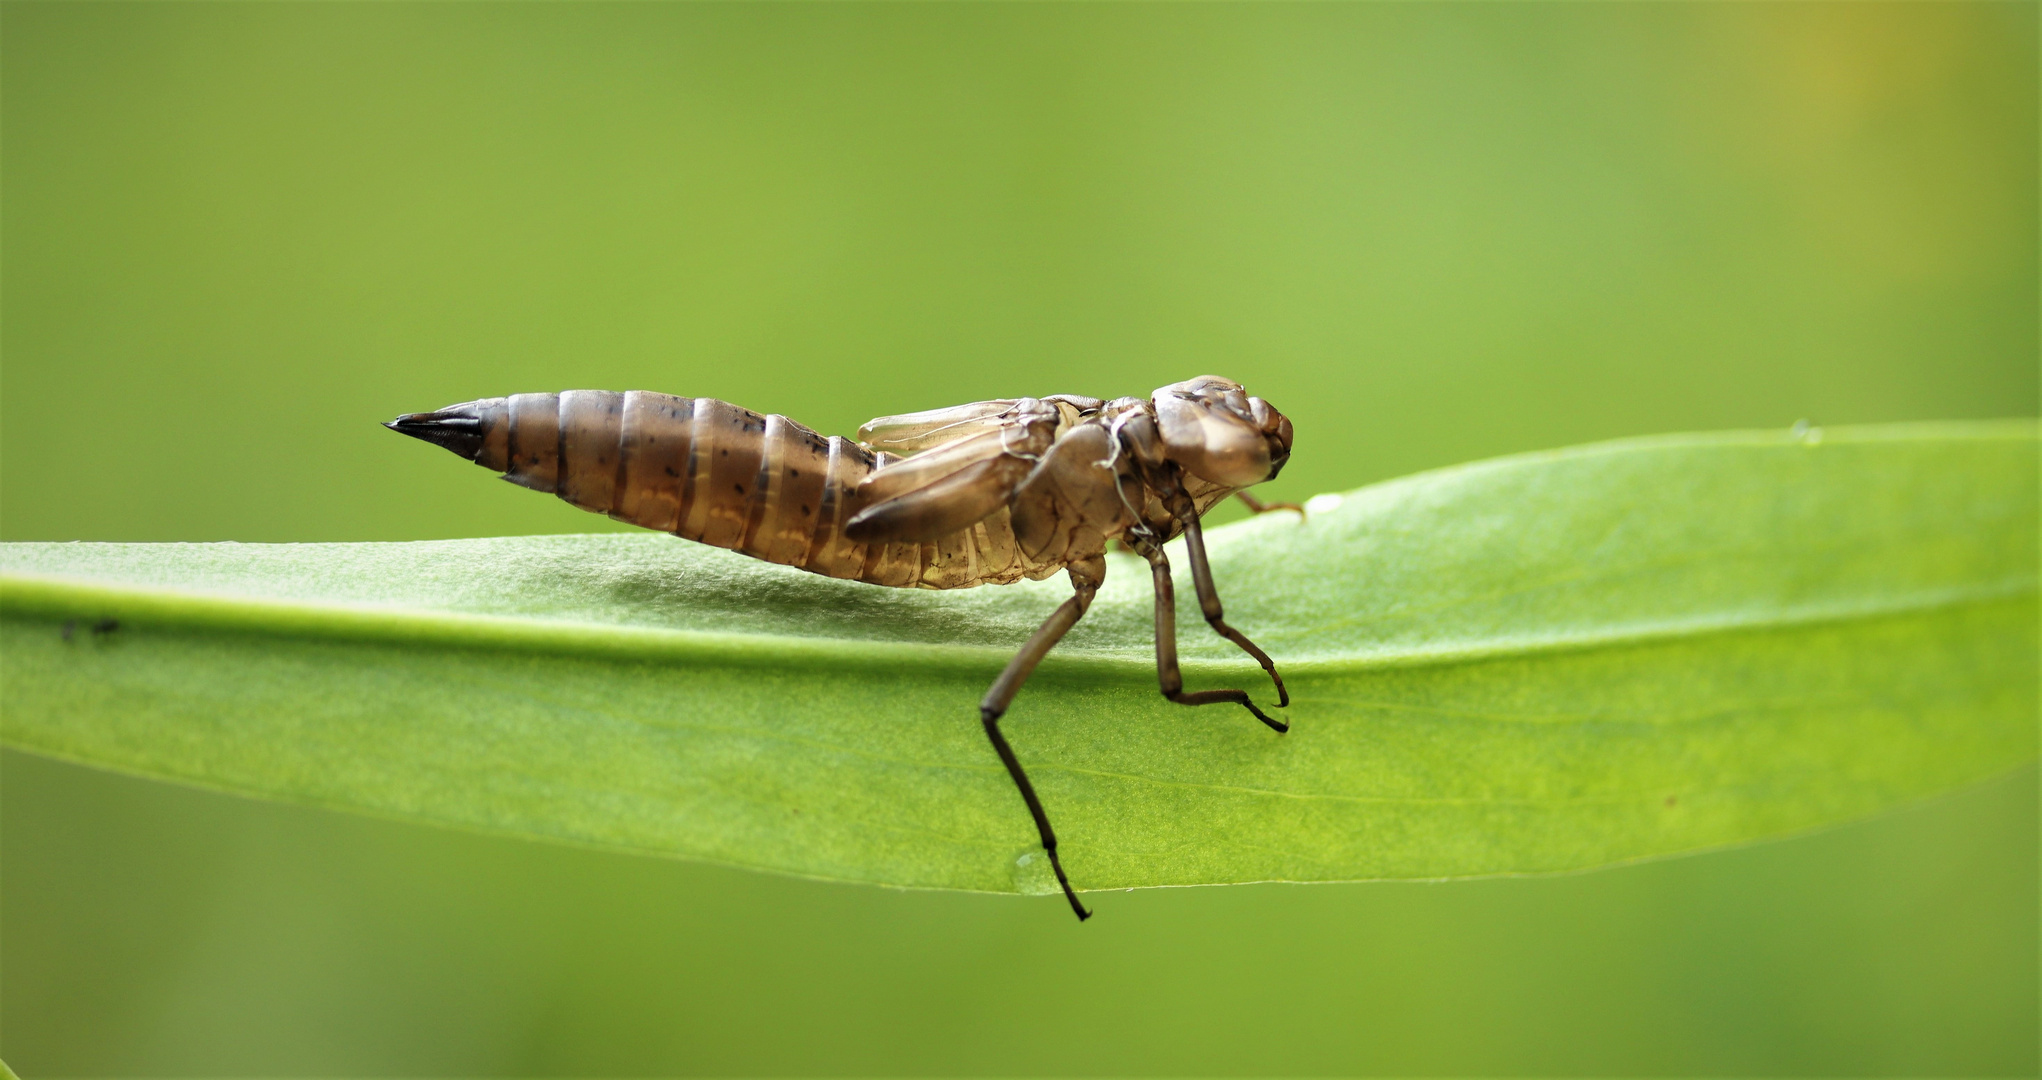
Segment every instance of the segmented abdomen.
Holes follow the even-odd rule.
[[[843,537],[843,525],[859,510],[858,484],[878,466],[879,459],[851,440],[824,436],[780,415],[763,415],[711,398],[688,398],[641,391],[584,391],[522,395],[475,403],[481,414],[484,444],[474,460],[524,487],[555,493],[573,505],[627,522],[832,577],[855,579],[881,585],[951,588],[1045,576],[1058,567],[1025,565],[1002,510],[972,528],[933,542],[854,543]]]

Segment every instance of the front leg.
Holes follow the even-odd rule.
[[[1303,505],[1292,502],[1279,502],[1265,503],[1245,490],[1235,491],[1234,496],[1244,503],[1251,513],[1257,515],[1282,510],[1296,511],[1300,516],[1301,522],[1306,519],[1307,513]]]
[[[1244,706],[1259,720],[1279,733],[1287,732],[1288,724],[1268,716],[1255,706],[1246,692],[1238,689],[1223,689],[1189,692],[1183,691],[1183,680],[1176,652],[1174,590],[1169,562],[1161,545],[1144,538],[1136,540],[1136,550],[1152,564],[1155,600],[1155,639],[1158,675],[1162,694],[1171,701],[1187,705],[1234,703]]]

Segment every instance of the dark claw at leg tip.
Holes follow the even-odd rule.
[[[1281,735],[1289,730],[1289,723],[1275,719],[1267,715],[1251,703],[1243,702],[1241,703],[1260,721]]]

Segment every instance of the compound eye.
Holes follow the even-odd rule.
[[[1271,462],[1268,441],[1259,429],[1247,420],[1247,407],[1240,416],[1207,403],[1169,393],[1159,393],[1154,400],[1158,425],[1168,457],[1195,476],[1226,487],[1246,487],[1268,479]]]
[[[1281,448],[1280,454],[1273,450],[1276,456],[1287,455],[1291,450],[1293,439],[1293,430],[1290,421],[1260,398],[1249,398],[1250,411],[1256,425],[1264,434],[1274,439]]]

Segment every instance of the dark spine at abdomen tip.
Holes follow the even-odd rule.
[[[436,413],[404,414],[384,424],[386,428],[439,446],[472,461],[481,447],[480,421],[471,417],[452,416]]]
[[[493,464],[487,459],[499,456],[503,441],[504,399],[496,398],[461,403],[430,412],[401,415],[383,425],[391,430],[438,445],[466,459],[500,470],[502,464]]]

